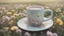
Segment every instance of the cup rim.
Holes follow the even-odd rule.
[[[41,8],[39,9],[34,9],[37,10],[41,10],[45,8],[42,6],[36,5],[33,5],[29,6],[25,9],[31,10],[35,10],[30,8]]]

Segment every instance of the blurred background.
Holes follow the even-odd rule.
[[[64,0],[0,0],[0,3],[21,3],[32,2],[38,2],[42,3],[43,2],[64,2]]]

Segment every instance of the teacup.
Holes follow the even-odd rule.
[[[47,21],[51,19],[52,19],[53,15],[53,11],[51,10],[45,10],[43,6],[34,5],[32,6],[28,6],[27,9],[27,15],[28,23],[29,25],[37,27],[37,26],[41,26],[41,25],[43,21]],[[50,12],[52,14],[46,19],[44,19],[44,16],[45,12]]]

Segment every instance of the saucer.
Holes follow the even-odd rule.
[[[47,21],[43,21],[47,23],[46,24],[45,26],[37,27],[30,26],[26,25],[29,24],[25,22],[27,22],[27,17],[20,19],[17,23],[18,26],[22,29],[29,31],[38,31],[45,30],[49,28],[53,25],[53,23],[52,19],[51,19]],[[43,18],[46,19],[48,18]]]

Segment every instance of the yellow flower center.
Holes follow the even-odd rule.
[[[19,28],[17,26],[13,26],[12,28],[11,26],[11,30],[17,30]]]
[[[11,12],[7,12],[8,16],[9,15],[13,14]]]

